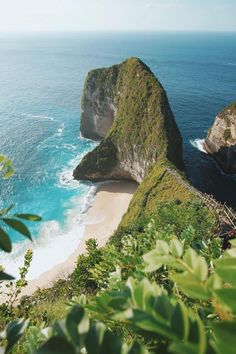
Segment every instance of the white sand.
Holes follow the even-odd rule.
[[[85,242],[90,238],[95,238],[97,241],[100,247],[104,245],[112,234],[117,228],[123,216],[127,210],[133,195],[137,187],[137,183],[122,181],[117,182],[109,182],[99,187],[98,187],[93,204],[87,213],[84,220],[85,226],[85,231],[83,237],[74,253],[64,262],[55,266],[50,270],[44,273],[34,280],[30,281],[28,285],[21,294],[24,295],[29,295],[39,288],[44,288],[49,287],[58,279],[67,277],[73,271],[78,256],[86,252],[86,246]]]

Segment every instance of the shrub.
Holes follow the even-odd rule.
[[[97,263],[98,263],[101,258],[101,250],[98,249],[98,246],[96,240],[92,239],[91,239],[86,242],[86,245],[88,254],[86,255],[83,254],[78,257],[77,264],[72,276],[72,279],[77,291],[84,292],[91,294],[94,293],[97,288],[97,286],[96,282],[91,279],[90,274],[90,269]]]
[[[79,353],[88,354],[103,353],[116,354],[172,353],[201,354],[233,354],[236,343],[235,335],[236,321],[236,253],[235,242],[232,249],[225,252],[219,260],[215,261],[213,267],[209,266],[205,258],[199,255],[190,246],[184,251],[184,244],[175,237],[169,242],[158,240],[155,248],[143,257],[144,277],[140,280],[130,277],[125,285],[121,290],[113,291],[106,291],[87,302],[85,297],[81,298],[78,305],[73,306],[64,321],[56,323],[41,334],[42,343],[34,337],[30,343],[30,335],[27,339],[27,343],[31,344],[32,352],[38,354],[57,354],[61,353],[74,354]],[[146,276],[151,272],[165,270],[174,284],[174,290],[170,296],[161,285],[149,281]],[[133,337],[139,338],[139,343],[132,343],[126,344],[124,339],[112,334],[108,328],[116,325],[120,327],[121,323],[129,329],[129,339]],[[16,336],[20,335],[26,323],[12,323],[2,335],[7,339],[8,349],[14,345],[14,339],[9,334],[13,329]],[[194,307],[187,301],[192,297],[196,302]],[[101,322],[106,322],[108,327]],[[182,299],[178,297],[182,293]]]

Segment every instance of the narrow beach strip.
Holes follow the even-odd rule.
[[[99,246],[100,247],[104,246],[110,237],[117,228],[123,216],[126,212],[133,195],[137,188],[137,183],[126,181],[116,181],[114,182],[108,182],[99,186],[98,187],[95,195],[93,204],[89,209],[84,218],[85,230],[83,237],[80,242],[78,247],[72,255],[64,262],[55,266],[48,271],[42,274],[36,279],[29,281],[28,285],[21,294],[23,295],[30,295],[39,288],[46,288],[52,286],[54,282],[61,278],[64,278],[71,274],[74,268],[79,255],[86,253],[86,241],[91,238],[95,238]]]

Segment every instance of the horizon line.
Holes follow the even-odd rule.
[[[113,33],[223,33],[228,34],[226,33],[232,34],[236,33],[236,30],[208,30],[210,29],[202,30],[180,30],[182,29],[176,30],[169,30],[165,29],[161,30],[137,29],[116,29],[110,30],[106,29],[102,30],[90,29],[92,30],[46,30],[48,31],[40,30],[35,30],[29,31],[25,30],[19,31],[6,30],[8,31],[3,30],[2,32],[0,29],[0,35],[3,34],[44,34],[71,33],[75,34],[92,33],[104,33],[108,34]]]

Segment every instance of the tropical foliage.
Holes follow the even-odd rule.
[[[157,207],[155,213],[147,217],[142,216],[128,226],[118,230],[107,245],[99,249],[96,240],[92,239],[87,242],[87,254],[79,256],[74,272],[69,278],[58,281],[51,288],[39,290],[31,297],[23,297],[17,305],[16,300],[26,282],[26,277],[32,257],[31,250],[26,254],[25,263],[20,272],[20,279],[13,283],[10,279],[4,283],[9,291],[8,301],[0,307],[0,320],[2,353],[31,354],[165,354],[233,354],[236,346],[235,332],[236,326],[236,242],[232,239],[231,247],[223,252],[221,240],[216,236],[216,223],[214,215],[200,203],[195,201],[172,201],[160,203]],[[19,214],[6,217],[4,212],[4,219],[15,219],[40,220],[37,216]],[[12,226],[5,222],[2,218],[3,225]]]
[[[65,353],[69,354],[82,353],[92,354],[97,353],[123,354],[130,353],[197,353],[201,354],[216,353],[234,353],[236,341],[235,337],[236,319],[236,247],[227,251],[217,260],[209,266],[206,260],[190,247],[185,250],[184,243],[174,238],[169,242],[158,240],[155,248],[142,257],[142,276],[139,269],[139,276],[129,277],[125,285],[114,291],[112,284],[108,290],[100,291],[96,297],[88,300],[84,295],[72,301],[73,305],[65,319],[37,332],[36,339],[31,332],[36,332],[34,327],[30,327],[25,345],[31,349],[25,353]],[[28,323],[20,321],[10,324],[2,335],[8,342],[7,348],[11,348],[15,339],[19,337]],[[161,285],[149,279],[154,272],[159,272],[171,283],[167,286],[168,281]],[[115,278],[115,284],[119,277],[115,274],[110,274],[111,278]],[[12,330],[15,336],[12,340]]]

